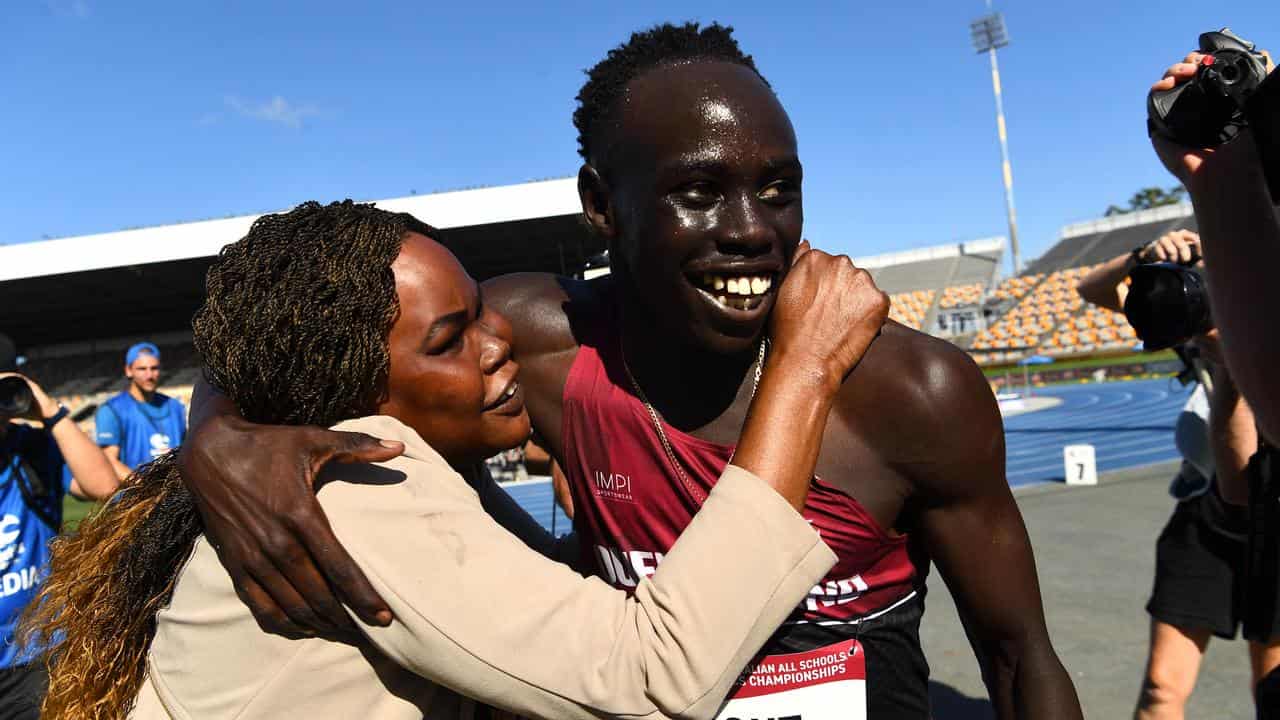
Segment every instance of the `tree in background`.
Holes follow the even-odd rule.
[[[1110,204],[1105,213],[1107,217],[1169,205],[1174,205],[1183,201],[1187,190],[1182,185],[1176,185],[1167,190],[1157,187],[1149,187],[1141,189],[1129,199],[1127,209]]]

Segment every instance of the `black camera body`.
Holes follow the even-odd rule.
[[[32,391],[26,381],[20,377],[11,376],[0,378],[0,416],[17,417],[25,416],[34,405],[35,401]]]
[[[1225,28],[1221,31],[1202,33],[1199,38],[1199,50],[1207,55],[1192,81],[1166,91],[1152,91],[1148,98],[1148,115],[1152,131],[1190,147],[1215,147],[1232,139],[1247,122],[1245,115],[1245,103],[1267,77],[1265,57],[1253,45]]]
[[[1199,36],[1199,50],[1206,55],[1193,80],[1168,90],[1149,92],[1147,105],[1149,134],[1162,136],[1184,146],[1198,148],[1216,147],[1231,140],[1246,126],[1251,129],[1273,202],[1280,205],[1280,73],[1267,73],[1266,56],[1255,48],[1254,44],[1225,29],[1204,33]]]
[[[1130,273],[1131,284],[1124,305],[1124,312],[1128,321],[1144,344],[1144,349],[1150,351],[1160,350],[1183,344],[1196,336],[1213,329],[1214,324],[1210,310],[1207,286],[1202,271],[1190,265],[1162,262],[1138,265]]]

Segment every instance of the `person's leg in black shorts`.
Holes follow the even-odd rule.
[[[1213,635],[1229,639],[1234,638],[1239,621],[1239,598],[1245,548],[1243,536],[1235,534],[1238,518],[1224,518],[1220,499],[1213,490],[1204,495],[1179,503],[1157,542],[1155,583],[1147,609],[1152,619],[1149,657],[1135,716],[1141,720],[1183,717],[1185,704],[1193,689],[1204,650]]]
[[[0,720],[39,720],[40,709],[47,687],[47,676],[43,663],[36,662],[29,664],[0,669]]]

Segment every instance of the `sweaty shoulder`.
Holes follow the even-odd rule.
[[[608,277],[585,281],[539,273],[524,273],[503,276],[489,280],[483,286],[483,302],[505,316],[512,326],[514,356],[520,364],[520,378],[525,391],[525,402],[535,429],[555,457],[563,459],[563,399],[566,385],[580,345],[588,332],[609,309]]]
[[[545,273],[515,273],[494,278],[483,283],[484,302],[505,316],[512,326],[518,354],[525,357],[560,352],[576,348],[579,342],[575,332],[582,320],[603,310],[608,279],[581,280]]]
[[[955,463],[974,461],[1002,452],[1001,420],[996,402],[984,375],[967,353],[948,342],[911,329],[891,321],[844,384],[837,406],[841,422],[861,434],[885,461],[904,470],[906,475],[920,480]]]

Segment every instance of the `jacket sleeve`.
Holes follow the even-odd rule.
[[[352,483],[339,480],[325,484],[318,494],[337,535],[390,606],[396,618],[390,627],[360,626],[375,646],[403,667],[469,697],[522,715],[545,718],[653,717],[712,718],[740,672],[777,627],[835,563],[835,556],[808,525],[775,491],[749,472],[730,465],[705,503],[652,576],[640,581],[633,597],[539,555],[486,515],[473,489],[447,466],[400,458],[382,466],[346,467]],[[402,481],[388,481],[388,468],[403,472]],[[380,479],[358,477],[363,471],[379,471]]]

